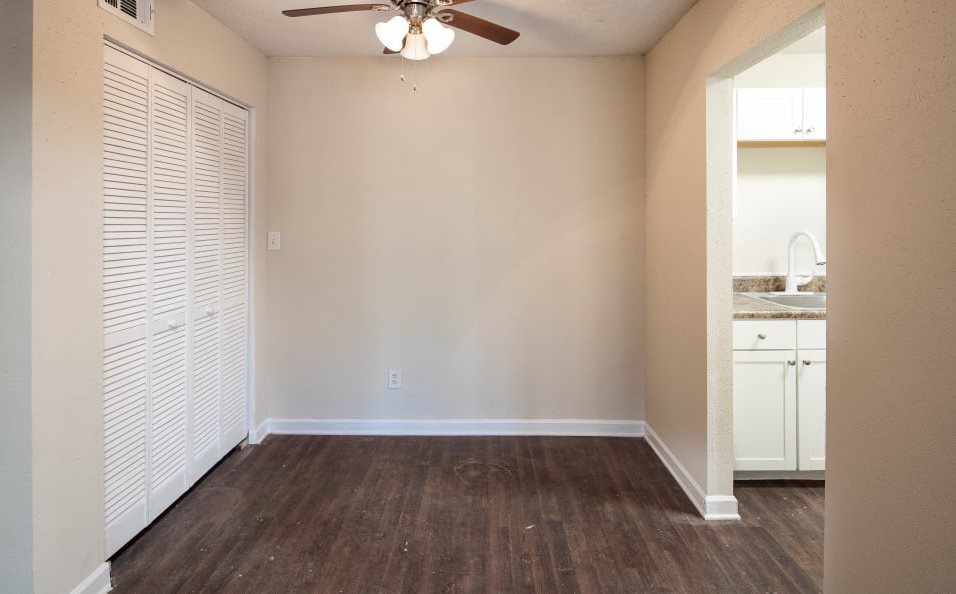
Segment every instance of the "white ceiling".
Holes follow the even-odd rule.
[[[458,30],[457,40],[445,55],[464,57],[483,56],[589,56],[642,54],[651,48],[698,0],[477,0],[461,6],[460,10],[519,31],[523,35],[510,46],[504,47]],[[268,56],[381,56],[382,48],[374,34],[374,23],[384,20],[383,13],[357,12],[295,18],[284,17],[280,12],[286,9],[374,2],[374,0],[192,0]]]

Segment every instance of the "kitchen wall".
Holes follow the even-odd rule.
[[[268,253],[266,272],[268,291],[259,373],[273,418],[405,419],[643,419],[643,63],[640,57],[556,59],[439,59],[416,65],[405,61],[406,84],[399,82],[400,59],[270,59],[270,229],[282,232],[282,251]],[[403,391],[386,391],[386,372],[391,366],[404,370]],[[419,92],[409,89],[417,71]]]
[[[788,268],[788,241],[796,231],[809,231],[816,237],[826,253],[826,147],[806,148],[738,148],[738,178],[736,215],[733,222],[733,274],[737,276],[758,275],[786,275]],[[800,240],[795,249],[795,270],[800,273],[816,272],[826,274],[826,266],[815,266],[814,253],[808,241]]]
[[[708,255],[706,149],[706,79],[740,55],[820,5],[819,0],[700,0],[646,56],[647,80],[647,141],[645,286],[647,422],[696,482],[708,489],[708,457],[707,346],[708,318],[707,269]]]
[[[788,266],[788,240],[796,231],[811,231],[826,251],[826,147],[770,148],[738,148],[738,172],[735,217],[733,223],[733,272],[735,276],[758,275],[786,275]],[[780,53],[770,57],[734,78],[735,88],[767,88],[826,87],[826,54],[802,54]],[[796,270],[802,273],[813,271],[824,274],[827,268],[814,266],[813,249],[802,239],[796,250]]]
[[[826,592],[950,592],[956,582],[956,523],[953,513],[956,503],[956,433],[953,429],[956,416],[956,305],[956,196],[956,3],[946,0],[876,3],[865,0],[828,0],[827,9],[829,81],[829,172],[830,271],[828,309],[828,384],[825,588]]]
[[[739,88],[809,88],[826,86],[826,53],[788,53],[789,49],[785,49],[780,52],[770,56],[748,69],[734,77],[734,87]]]
[[[102,249],[102,40],[105,34],[256,108],[255,151],[265,154],[267,59],[188,0],[165,0],[156,3],[156,36],[149,36],[96,6],[96,1],[34,0],[33,78],[32,331],[34,566],[37,593],[68,593],[104,561],[103,487],[101,255]],[[254,266],[261,268],[259,239],[264,237],[266,182],[265,158],[257,160],[254,175],[255,203]],[[254,286],[255,298],[262,304],[264,295]]]
[[[0,583],[13,592],[30,592],[32,588],[33,536],[31,449],[31,364],[30,360],[31,266],[31,183],[32,33],[33,1],[0,2],[0,131],[0,248],[0,392],[0,418],[5,423],[0,435],[0,561]]]

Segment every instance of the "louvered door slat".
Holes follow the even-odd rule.
[[[149,461],[150,519],[155,518],[187,489],[187,338],[186,319],[188,278],[188,129],[190,88],[186,83],[153,68],[150,78],[150,148],[151,206],[150,213],[152,289],[151,293],[150,410]]]
[[[148,203],[147,140],[149,67],[107,47],[104,56],[104,144],[106,151],[103,168],[104,184],[103,300],[104,354],[103,378],[104,432],[104,505],[107,549],[110,554],[147,525],[147,370],[148,258],[147,215]]]

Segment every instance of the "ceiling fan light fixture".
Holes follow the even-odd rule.
[[[401,51],[401,55],[406,59],[418,61],[428,59],[431,55],[428,50],[427,41],[424,35],[420,33],[413,33],[406,36],[404,47]]]
[[[455,30],[444,26],[436,18],[429,18],[422,24],[422,32],[427,42],[427,49],[430,54],[435,55],[444,52],[453,42],[455,38]]]
[[[405,38],[409,31],[410,27],[408,20],[402,16],[396,16],[388,21],[376,24],[375,29],[376,35],[381,43],[390,50],[397,52],[402,50]]]

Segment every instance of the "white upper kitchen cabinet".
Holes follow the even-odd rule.
[[[826,88],[808,88],[803,90],[803,121],[804,137],[808,140],[825,140],[827,132],[826,103]]]
[[[739,141],[795,141],[824,140],[826,136],[826,88],[806,88],[745,88],[737,90],[736,100],[737,118],[737,135]]]

